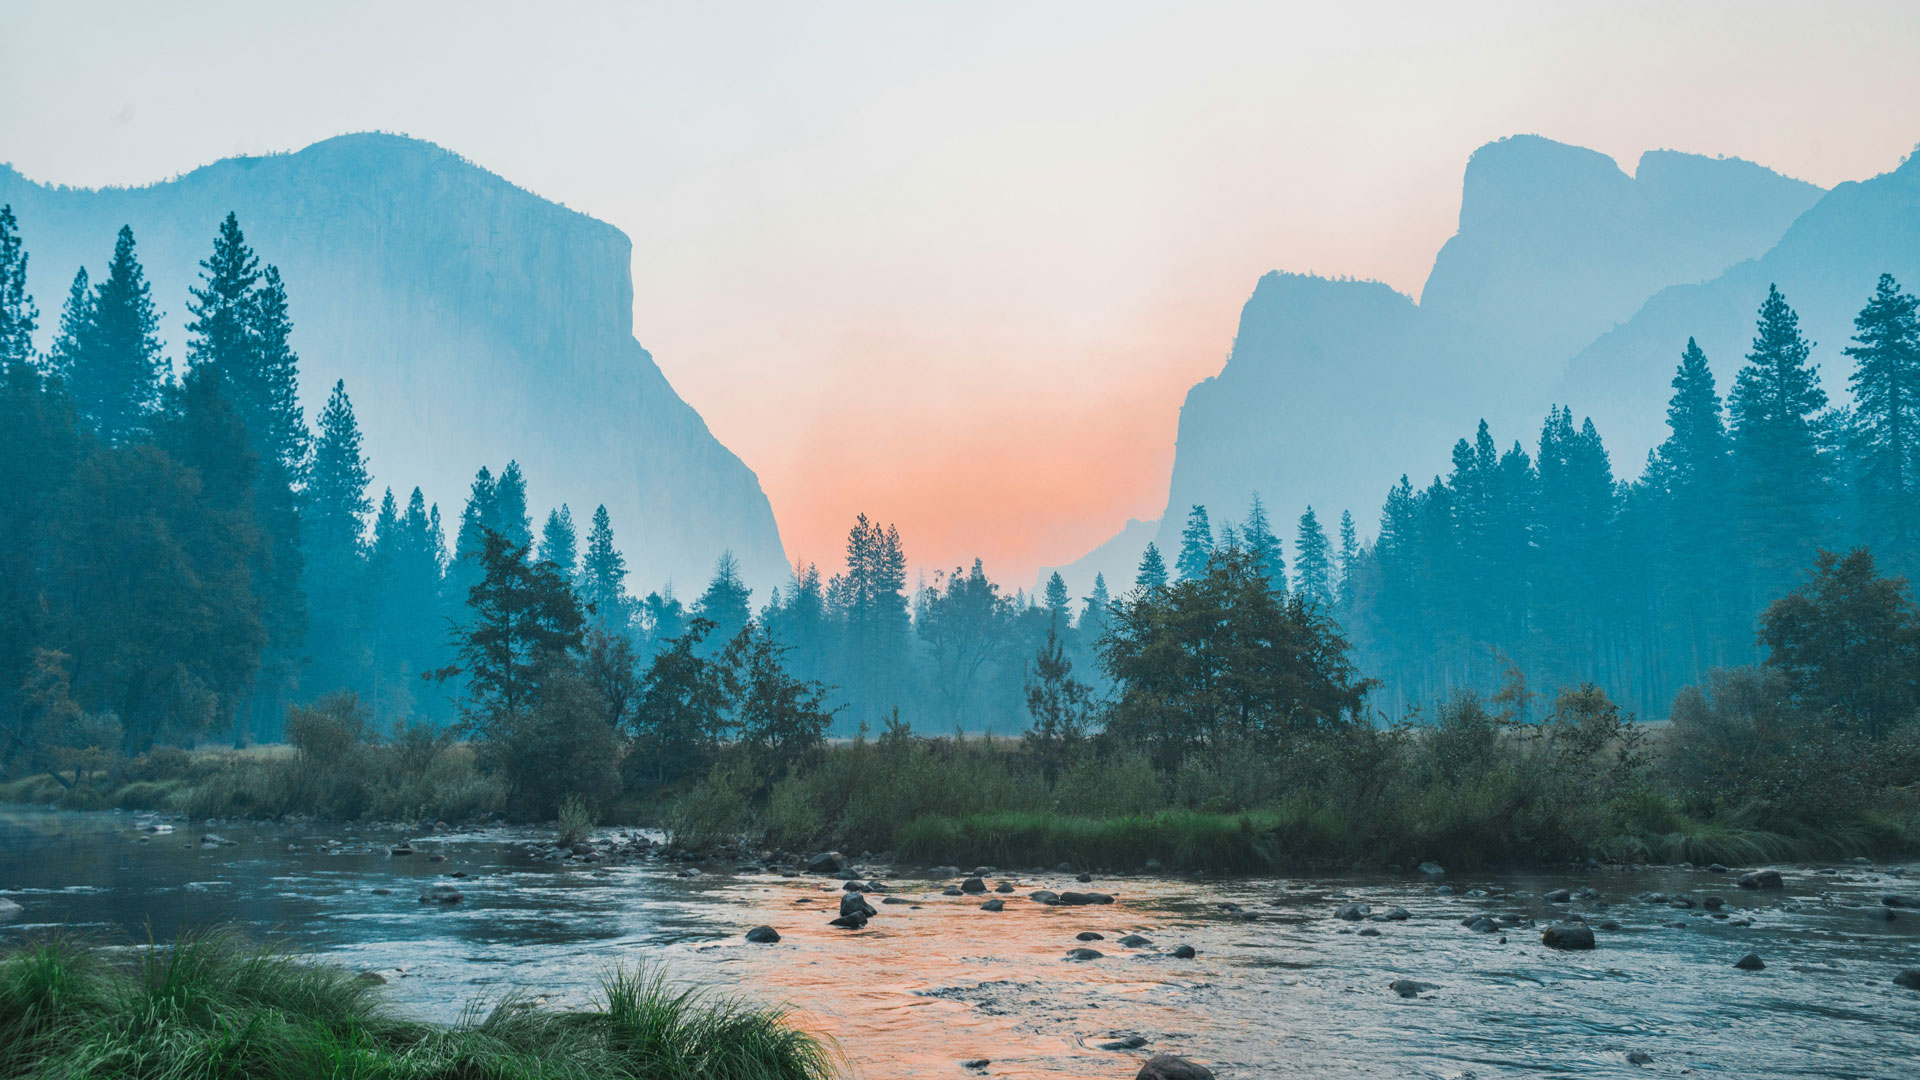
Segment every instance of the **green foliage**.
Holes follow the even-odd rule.
[[[591,835],[598,822],[591,805],[587,800],[576,794],[568,796],[560,805],[558,812],[558,829],[556,841],[564,847],[585,839]]]
[[[580,1080],[823,1080],[844,1071],[835,1047],[790,1025],[783,1011],[671,988],[660,973],[619,969],[604,977],[600,1007],[584,1012],[547,1012],[511,998],[450,1028],[403,1019],[388,1009],[370,982],[338,968],[303,962],[216,931],[138,950],[130,960],[59,936],[29,944],[0,957],[0,1078],[115,1077],[143,1080],[214,1076],[311,1080],[372,1076],[400,1080],[464,1080],[475,1077]]]

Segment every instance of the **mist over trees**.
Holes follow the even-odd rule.
[[[178,368],[167,361],[133,233],[122,228],[101,282],[77,273],[46,355],[31,346],[40,315],[25,287],[26,254],[9,210],[0,213],[0,491],[0,714],[9,762],[47,760],[48,747],[135,754],[162,743],[278,741],[289,708],[350,690],[375,728],[456,732],[477,741],[516,797],[551,812],[563,797],[682,780],[724,767],[720,746],[749,747],[755,786],[828,736],[879,730],[1022,732],[1053,770],[1102,728],[1170,770],[1195,749],[1258,743],[1291,731],[1431,718],[1461,690],[1493,695],[1515,669],[1551,693],[1590,685],[1642,715],[1662,716],[1684,687],[1710,686],[1712,670],[1763,662],[1798,703],[1876,737],[1912,712],[1916,672],[1912,606],[1901,580],[1920,559],[1920,304],[1885,276],[1856,319],[1847,408],[1834,408],[1787,296],[1768,290],[1745,365],[1725,395],[1693,341],[1678,350],[1665,439],[1635,480],[1622,480],[1597,428],[1568,405],[1551,409],[1527,444],[1482,425],[1454,446],[1451,471],[1420,486],[1404,475],[1387,490],[1375,538],[1364,543],[1352,512],[1273,511],[1253,492],[1243,508],[1192,506],[1171,564],[1150,544],[1131,582],[1070,582],[1055,573],[1036,594],[1006,590],[979,560],[910,580],[907,541],[893,524],[859,515],[831,565],[802,562],[784,585],[756,598],[731,552],[717,551],[709,579],[676,588],[628,565],[607,507],[595,507],[581,536],[570,506],[539,507],[516,461],[478,466],[452,529],[422,490],[374,492],[348,385],[336,382],[310,427],[299,406],[290,286],[253,251],[233,214],[216,224]]]

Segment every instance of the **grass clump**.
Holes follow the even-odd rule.
[[[385,1007],[372,983],[338,968],[300,961],[220,931],[122,953],[62,938],[45,939],[0,957],[0,1079],[118,1077],[150,1080],[197,1077],[261,1078],[268,1080],[547,1078],[554,1080],[821,1080],[841,1074],[841,1063],[833,1046],[790,1025],[784,1012],[669,988],[658,973],[623,971],[606,976],[599,1008],[580,1012],[546,1011],[511,1000],[451,1027],[399,1018]]]

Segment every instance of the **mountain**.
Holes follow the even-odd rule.
[[[1880,273],[1891,273],[1910,290],[1920,286],[1920,155],[1914,155],[1892,171],[1866,180],[1838,185],[1795,222],[1769,251],[1733,266],[1707,282],[1669,287],[1652,296],[1631,319],[1593,342],[1569,361],[1561,394],[1591,411],[1619,462],[1637,462],[1664,437],[1664,411],[1671,378],[1687,339],[1694,336],[1711,361],[1724,396],[1751,345],[1757,312],[1770,284],[1776,284],[1799,315],[1802,332],[1811,340],[1829,397],[1842,402],[1852,361],[1842,354],[1853,333],[1852,320],[1870,295]]]
[[[187,294],[222,217],[234,210],[262,261],[279,266],[289,290],[304,406],[314,415],[336,379],[344,379],[361,423],[377,487],[391,485],[401,500],[415,484],[440,505],[452,531],[476,468],[520,461],[537,516],[565,501],[582,531],[596,504],[606,503],[637,589],[673,580],[686,593],[704,584],[721,549],[732,547],[749,582],[764,589],[789,576],[772,509],[753,472],[714,437],[634,338],[630,240],[612,226],[543,199],[437,146],[403,137],[365,134],[336,137],[291,154],[227,159],[150,187],[85,190],[36,184],[0,166],[0,202],[13,204],[30,258],[30,286],[43,312],[43,339],[49,336],[77,266],[99,278],[121,223],[131,224],[164,321],[168,352],[178,364],[184,353]]]
[[[1736,262],[1767,250],[1796,218],[1821,198],[1821,189],[1744,161],[1661,151],[1645,152],[1631,178],[1606,155],[1534,136],[1516,136],[1483,146],[1471,156],[1466,171],[1458,231],[1440,250],[1421,295],[1421,307],[1477,328],[1486,344],[1529,370],[1552,375],[1559,363],[1635,312],[1650,295],[1671,284],[1705,280]]]
[[[1329,532],[1349,509],[1363,533],[1371,532],[1388,487],[1405,472],[1417,485],[1448,469],[1451,446],[1485,418],[1502,450],[1518,439],[1532,451],[1545,410],[1556,400],[1568,356],[1627,318],[1664,286],[1706,279],[1767,250],[1823,195],[1821,189],[1744,161],[1660,151],[1645,153],[1631,178],[1606,155],[1535,136],[1516,136],[1483,146],[1471,156],[1465,174],[1458,231],[1440,250],[1418,302],[1380,283],[1271,272],[1262,277],[1242,312],[1234,346],[1221,372],[1192,387],[1182,405],[1168,502],[1152,537],[1133,527],[1060,570],[1074,589],[1085,590],[1095,571],[1133,565],[1150,538],[1170,559],[1191,505],[1206,504],[1215,527],[1244,519],[1252,493],[1259,492],[1290,554],[1297,517],[1310,504]]]

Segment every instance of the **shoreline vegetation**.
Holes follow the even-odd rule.
[[[475,1005],[456,1025],[405,1020],[381,999],[375,980],[329,965],[304,961],[249,942],[230,930],[184,935],[173,942],[122,950],[58,935],[0,951],[0,1079],[76,1076],[156,1078],[223,1075],[301,1080],[348,1077],[434,1080],[481,1077],[519,1080],[826,1080],[847,1074],[837,1046],[792,1025],[785,1010],[670,987],[658,971],[627,968],[606,973],[593,1009],[556,1011],[510,995],[484,1011]]]

